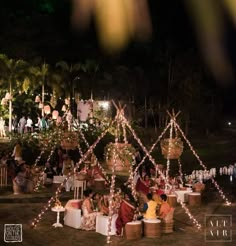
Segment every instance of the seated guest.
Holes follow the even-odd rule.
[[[0,167],[7,167],[7,161],[10,159],[9,154],[8,154],[4,152],[1,154],[0,161]]]
[[[82,211],[83,217],[81,223],[81,229],[83,230],[87,230],[87,231],[91,230],[95,230],[96,222],[96,217],[98,213],[94,211],[92,201],[92,194],[93,196],[92,190],[85,190],[84,193],[84,197],[85,197],[82,204]]]
[[[53,178],[56,174],[55,170],[53,168],[49,162],[46,162],[45,167],[44,174],[45,172],[46,178],[44,181],[44,183],[51,184],[53,182]]]
[[[122,230],[126,224],[127,223],[133,221],[134,216],[135,212],[135,201],[131,193],[132,192],[127,192],[125,195],[124,199],[121,202],[120,207],[118,212],[118,216],[116,220],[116,231],[117,235],[121,235],[122,234]]]
[[[144,217],[146,219],[156,219],[157,217],[156,211],[157,209],[157,205],[158,205],[156,201],[153,200],[152,195],[153,194],[149,193],[147,195],[148,202],[144,204],[144,208],[145,212]]]
[[[98,205],[101,198],[100,194],[96,192],[94,193],[93,193],[92,197],[93,209],[96,211],[100,210],[99,209]]]
[[[92,164],[91,162],[91,166],[87,171],[88,178],[88,182],[87,185],[89,186],[93,186],[95,181],[95,179],[103,179],[107,180],[106,179],[104,175],[98,165],[97,162],[93,162]]]
[[[160,219],[164,219],[169,212],[170,212],[172,208],[170,206],[167,202],[167,196],[166,194],[162,194],[160,195],[161,199],[161,203],[162,201],[160,209],[159,216]]]
[[[31,178],[32,178],[30,168],[29,166],[25,164],[22,164],[18,167],[20,168],[15,177],[13,180],[13,182],[14,182],[19,186],[20,190],[24,193],[32,192],[33,190],[33,182]]]
[[[104,215],[109,215],[109,198],[108,200],[109,196],[107,195],[103,195],[100,200],[98,204],[99,212],[100,212]]]
[[[56,167],[56,171],[57,175],[62,175],[63,161],[64,160],[63,157],[63,151],[61,147],[59,148],[55,151],[55,155],[54,159],[55,157]]]
[[[14,160],[19,162],[22,161],[22,147],[20,143],[21,142],[17,142],[15,146],[14,147],[12,155],[13,158],[14,156]]]
[[[143,193],[143,194],[147,195],[149,193],[150,185],[151,184],[150,181],[149,177],[146,173],[143,178],[140,177],[137,182],[136,187],[137,192]]]
[[[64,155],[63,158],[64,156],[62,171],[63,176],[67,177],[70,174],[68,173],[73,173],[74,169],[74,162],[69,155]],[[71,188],[72,190],[74,189],[73,184],[73,176],[70,176],[67,181],[65,185],[66,191],[69,192]]]

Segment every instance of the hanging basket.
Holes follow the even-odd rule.
[[[78,142],[76,133],[74,132],[65,132],[63,136],[63,138],[61,142],[61,145],[62,149],[69,150],[71,149],[72,150],[76,149],[77,145],[78,147]]]
[[[169,159],[178,159],[181,155],[183,151],[183,143],[180,138],[174,138],[172,139],[164,139],[161,141],[161,145],[162,153],[164,157],[164,158]],[[169,154],[168,152],[169,150]]]
[[[135,150],[132,146],[131,144],[122,143],[118,143],[117,146],[117,151],[115,143],[109,143],[105,148],[105,157],[108,169],[111,170],[115,162],[115,160],[113,154],[114,154],[116,150],[117,152],[116,166],[115,171],[129,171],[131,164],[132,166],[132,161]]]

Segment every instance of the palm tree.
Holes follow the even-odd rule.
[[[47,84],[49,77],[50,72],[49,69],[50,69],[49,64],[46,64],[45,62],[40,66],[33,66],[29,68],[29,70],[30,74],[34,76],[34,81],[33,88],[36,89],[40,86],[42,87],[42,103],[44,103],[45,99],[45,84]],[[42,115],[44,115],[44,112],[42,108]]]
[[[63,73],[62,74],[62,75],[64,79],[65,83],[69,84],[70,88],[69,95],[70,93],[70,102],[71,112],[73,116],[74,114],[74,104],[75,102],[73,101],[74,93],[74,81],[78,78],[78,72],[81,68],[81,64],[79,63],[74,64],[70,64],[65,61],[61,61],[57,63],[56,64],[56,68],[60,68]]]
[[[96,76],[100,69],[99,65],[93,60],[86,60],[84,64],[81,65],[81,70],[86,74],[89,76],[89,84],[91,95],[93,94],[95,87],[94,89],[95,85],[96,84],[94,84]]]
[[[0,67],[2,82],[2,87],[6,86],[6,89],[9,85],[9,90],[10,96],[11,98],[14,90],[11,88],[18,89],[22,90],[22,83],[25,79],[27,77],[28,65],[25,61],[21,60],[16,60],[8,58],[5,54],[0,54]],[[11,132],[12,128],[12,99],[10,99],[9,102],[9,132]]]

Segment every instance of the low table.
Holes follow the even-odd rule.
[[[55,222],[52,226],[56,228],[57,227],[63,227],[63,226],[60,222],[60,212],[64,212],[65,210],[65,208],[63,207],[59,208],[55,207],[53,207],[50,209],[54,212],[57,212],[57,219],[56,224]]]

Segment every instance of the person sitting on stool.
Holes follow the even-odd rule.
[[[167,195],[165,194],[161,194],[160,196],[162,204],[161,202],[161,204],[159,216],[160,219],[164,219],[169,212],[171,211],[171,207],[167,202]]]
[[[157,212],[156,214],[157,206],[158,205],[156,201],[154,201],[152,197],[152,193],[148,193],[147,196],[148,202],[144,204],[144,211],[145,209],[144,218],[147,219],[156,219],[157,217]]]

